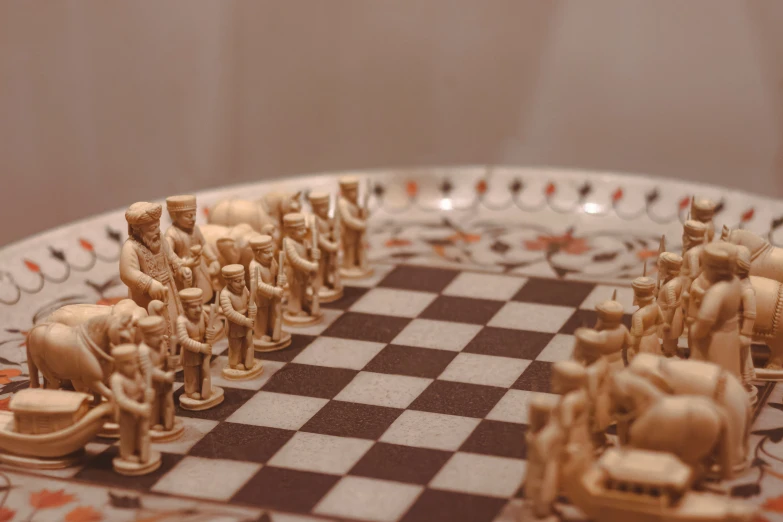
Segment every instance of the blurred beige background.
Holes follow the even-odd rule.
[[[152,2],[0,0],[0,174],[2,178],[0,245],[61,223],[140,200],[261,178],[339,169],[405,165],[481,163],[542,164],[623,171],[712,182],[783,197],[783,61],[783,1],[663,0],[524,1],[520,0],[347,0],[223,1],[172,0]]]

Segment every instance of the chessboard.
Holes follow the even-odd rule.
[[[198,412],[177,409],[186,431],[181,439],[153,446],[162,453],[162,466],[154,473],[139,477],[124,477],[111,470],[117,451],[115,440],[97,439],[88,445],[85,461],[78,467],[43,473],[76,482],[179,498],[207,500],[226,505],[261,508],[270,521],[325,519],[401,522],[486,522],[519,520],[526,463],[525,436],[529,402],[536,393],[549,393],[552,363],[570,357],[576,327],[595,324],[594,305],[612,296],[615,286],[565,280],[525,277],[403,264],[376,266],[372,278],[346,281],[345,296],[324,306],[324,323],[294,330],[292,346],[278,352],[256,353],[265,366],[261,377],[246,381],[225,381],[219,374],[227,359],[223,354],[213,360],[213,383],[225,389],[225,401],[214,409]],[[631,312],[631,290],[619,287],[618,298]],[[765,404],[774,385],[759,385],[759,404]],[[225,351],[225,340],[215,350]]]

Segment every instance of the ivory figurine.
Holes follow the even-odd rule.
[[[173,223],[166,231],[165,238],[173,255],[175,267],[188,267],[192,273],[192,286],[202,289],[202,298],[204,303],[210,302],[214,296],[213,282],[221,268],[216,255],[212,248],[206,241],[200,229],[196,224],[196,212],[197,208],[195,196],[189,195],[167,197],[166,202],[167,209]],[[180,290],[184,287],[181,282],[177,286]]]
[[[632,314],[632,325],[631,334],[633,339],[632,348],[633,355],[641,353],[651,353],[659,355],[663,354],[658,334],[659,328],[663,321],[660,308],[655,301],[656,281],[648,277],[640,277],[633,280],[632,285],[634,293],[634,304],[640,307]]]
[[[703,198],[696,199],[695,196],[692,200],[690,210],[690,218],[705,224],[706,230],[706,242],[712,242],[715,234],[715,226],[713,220],[717,206],[715,202],[709,199]]]
[[[726,369],[738,378],[741,378],[740,361],[739,312],[741,301],[741,287],[738,279],[734,274],[736,262],[736,247],[727,243],[711,243],[702,250],[700,262],[703,268],[702,273],[692,287],[692,303],[688,310],[690,359],[711,361]]]
[[[596,305],[597,320],[594,329],[600,333],[602,341],[601,350],[603,356],[609,364],[613,371],[621,369],[627,364],[628,356],[627,352],[633,343],[633,339],[628,329],[622,321],[624,314],[624,306],[616,300],[616,291],[611,300],[605,301]]]
[[[341,224],[341,235],[343,247],[343,262],[341,272],[342,276],[348,278],[360,278],[369,276],[372,272],[368,262],[365,244],[365,235],[369,213],[367,206],[367,198],[370,190],[365,190],[365,200],[360,207],[358,200],[358,179],[354,177],[343,177],[339,181],[341,195],[338,201],[338,211]]]
[[[223,369],[222,374],[225,379],[243,380],[253,378],[261,374],[263,370],[261,361],[255,359],[252,337],[257,310],[255,302],[251,298],[251,293],[245,285],[245,271],[241,265],[229,265],[222,268],[222,274],[228,285],[220,293],[220,304],[228,322],[228,365]]]
[[[662,341],[662,350],[664,355],[668,357],[677,355],[679,339],[683,332],[684,326],[682,303],[683,280],[679,276],[682,264],[682,257],[674,253],[664,252],[659,255],[658,261],[659,273],[661,284],[658,294],[657,303],[661,311],[662,321],[660,336]]]
[[[339,216],[340,212],[336,210],[334,219],[329,217],[330,205],[330,195],[325,192],[312,192],[308,197],[313,213],[317,234],[318,247],[321,253],[315,287],[319,288],[320,302],[332,302],[343,296],[343,289],[340,274],[340,251],[341,245]]]
[[[529,407],[529,425],[526,433],[527,463],[523,487],[524,491],[524,502],[520,522],[524,522],[533,518],[538,520],[545,519],[549,522],[558,519],[554,516],[553,505],[558,494],[559,468],[559,455],[566,438],[566,429],[559,424],[560,419],[552,415],[556,403],[549,395],[537,394],[531,399]]]
[[[142,319],[138,322],[138,326],[142,333],[143,340],[138,349],[139,363],[142,375],[145,379],[147,391],[151,397],[147,402],[151,403],[150,423],[153,439],[158,442],[174,440],[180,437],[185,429],[183,423],[175,418],[175,409],[173,393],[174,372],[168,369],[168,342],[164,339],[165,321],[162,317],[153,316]]]
[[[250,245],[253,250],[254,258],[250,263],[251,288],[255,288],[255,295],[250,295],[256,304],[257,310],[253,338],[255,349],[259,351],[273,351],[282,349],[291,344],[291,334],[282,329],[282,312],[284,289],[287,283],[284,272],[280,264],[275,258],[275,244],[273,238],[267,235],[257,235],[250,239]]]
[[[315,324],[322,320],[323,316],[317,306],[317,293],[313,295],[312,290],[309,300],[307,291],[315,278],[319,267],[320,251],[316,245],[306,242],[308,231],[304,214],[294,213],[284,216],[284,223],[285,237],[283,241],[283,249],[286,262],[286,277],[289,287],[289,292],[287,306],[283,314],[284,323],[294,326],[301,326]]]
[[[614,371],[604,353],[607,349],[606,337],[602,332],[588,328],[578,328],[575,332],[575,342],[573,356],[575,361],[585,366],[586,372],[586,389],[588,401],[588,407],[589,425],[594,447],[599,450],[607,445],[606,430],[612,423],[608,390],[610,378]],[[611,356],[616,354],[610,351]]]
[[[771,279],[778,282],[783,283],[783,248],[773,246],[764,238],[748,230],[742,229],[737,229],[731,230],[724,224],[721,235],[721,241],[725,241],[740,246],[744,246],[748,248],[751,254],[751,264],[749,274],[753,276]]]
[[[683,247],[681,271],[683,294],[683,307],[686,311],[689,304],[687,304],[690,288],[693,281],[697,278],[701,271],[700,262],[701,251],[706,241],[707,228],[705,224],[695,220],[689,220],[684,223],[682,241]]]
[[[214,324],[215,316],[215,305],[211,305],[209,315],[204,309],[202,303],[202,292],[200,288],[182,289],[180,296],[184,309],[184,314],[178,318],[177,325],[178,338],[183,351],[184,383],[184,391],[180,398],[180,406],[185,409],[192,410],[205,410],[216,406],[223,402],[224,394],[222,389],[212,385],[211,376],[211,366],[212,346],[218,332],[217,328]]]
[[[740,369],[742,381],[749,393],[755,396],[757,389],[752,383],[755,378],[755,370],[752,358],[751,348],[756,318],[756,301],[755,292],[749,276],[751,261],[751,255],[749,249],[744,246],[737,246],[737,253],[735,271],[740,283],[741,294],[740,313]]]
[[[116,472],[125,475],[141,475],[149,473],[157,469],[161,462],[160,452],[151,451],[149,427],[151,411],[150,396],[145,380],[140,371],[138,363],[138,348],[131,344],[122,344],[112,350],[117,370],[112,375],[110,380],[116,406],[118,410],[119,428],[120,434],[119,455],[113,459],[113,467]]]

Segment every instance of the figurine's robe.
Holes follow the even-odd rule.
[[[202,303],[210,302],[214,294],[212,282],[209,272],[209,266],[218,260],[211,247],[206,241],[197,225],[190,233],[172,224],[165,233],[165,238],[174,256],[177,266],[181,266],[184,258],[192,257],[191,247],[197,245],[201,247],[200,263],[196,267],[191,267],[192,273],[192,286],[202,289]],[[181,289],[185,286],[178,282],[177,289]]]
[[[178,339],[182,348],[182,361],[184,377],[184,393],[189,397],[198,392],[202,400],[209,399],[212,390],[210,368],[211,357],[201,351],[205,342],[208,318],[208,314],[203,310],[198,322],[193,322],[183,315],[178,318],[177,325]]]
[[[689,315],[690,322],[689,337],[690,358],[696,360],[706,360],[719,365],[741,379],[739,324],[738,313],[741,301],[741,290],[739,280],[735,277],[729,280],[719,281],[710,285],[706,278],[700,277],[692,284],[691,295],[692,304]],[[700,322],[711,323],[710,331],[699,339],[693,334],[694,326]]]
[[[280,307],[280,300],[275,295],[276,284],[278,272],[278,265],[277,261],[273,259],[268,267],[263,265],[255,260],[250,262],[249,269],[251,276],[255,281],[256,289],[255,301],[257,308],[257,314],[255,319],[254,332],[254,338],[261,339],[266,336],[271,340],[277,341],[279,339],[272,339],[276,323],[281,312]]]
[[[674,277],[662,285],[658,295],[657,302],[660,308],[663,322],[660,332],[664,353],[668,355],[672,355],[676,354],[679,338],[684,330],[684,323],[682,305],[682,298],[683,280],[679,277]],[[669,324],[670,328],[668,332],[663,328],[663,324]]]
[[[111,376],[110,381],[116,407],[120,434],[119,454],[120,458],[127,460],[134,455],[138,456],[142,463],[149,461],[150,450],[149,419],[138,415],[145,399],[146,383],[140,372],[136,374],[135,378],[129,378],[117,372]]]
[[[141,372],[147,383],[154,393],[154,398],[152,402],[149,422],[151,426],[161,425],[164,430],[171,430],[174,424],[175,410],[173,395],[173,383],[166,382],[166,367],[168,359],[160,349],[155,349],[145,343],[140,343],[138,350]]]
[[[309,259],[306,245],[287,236],[284,241],[284,246],[287,262],[287,279],[289,286],[289,291],[287,308],[288,312],[293,315],[298,314],[307,308],[307,289],[310,282],[311,274],[318,268],[317,264]]]
[[[680,275],[682,279],[682,288],[685,295],[688,295],[692,283],[697,279],[701,272],[700,257],[704,245],[695,245],[685,252],[682,257],[683,261],[681,266]],[[686,302],[682,303],[687,306]]]
[[[366,229],[366,220],[363,216],[363,212],[361,208],[344,197],[340,197],[338,203],[338,211],[340,212],[341,230],[341,237],[344,251],[343,268],[351,268],[360,267],[365,265],[363,241],[364,233]]]
[[[247,316],[250,302],[250,292],[244,285],[241,294],[234,294],[227,286],[220,292],[220,304],[228,322],[228,353],[229,365],[232,369],[239,364],[244,364],[247,370],[252,369],[254,362],[254,350],[252,341],[251,330],[242,323]]]
[[[657,304],[653,302],[634,312],[632,319],[632,327],[631,334],[637,341],[636,353],[650,353],[658,355],[663,355],[663,353],[658,335],[658,330],[662,320],[661,311]]]

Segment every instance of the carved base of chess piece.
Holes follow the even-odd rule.
[[[170,430],[156,429],[154,427],[149,431],[151,441],[160,443],[173,441],[178,439],[184,434],[184,425],[180,418],[175,418],[173,426]]]
[[[232,368],[227,365],[222,369],[221,373],[223,378],[229,380],[248,380],[256,377],[262,374],[264,369],[261,360],[257,359],[253,362],[253,367],[249,369],[242,369]]]
[[[161,464],[161,456],[160,452],[152,450],[150,454],[148,461],[144,462],[132,461],[120,458],[119,456],[114,458],[112,462],[114,471],[120,474],[128,476],[135,476],[148,474],[153,472],[159,468]]]
[[[348,279],[360,279],[368,277],[372,275],[374,271],[372,267],[369,266],[365,267],[356,266],[349,268],[340,268],[340,273],[341,277]]]
[[[217,406],[223,402],[224,398],[224,390],[221,388],[216,386],[212,386],[210,397],[207,399],[194,399],[184,394],[180,396],[179,401],[180,407],[186,410],[195,411],[200,411],[209,409]]]
[[[319,299],[321,303],[328,303],[333,302],[341,298],[344,293],[343,288],[333,288],[321,287],[319,294]],[[311,295],[311,292],[308,293]]]
[[[299,314],[293,314],[287,311],[283,311],[283,321],[287,326],[300,327],[308,326],[320,323],[323,319],[323,313],[319,313],[316,315],[307,314],[305,311]]]
[[[292,341],[292,335],[288,332],[281,332],[280,340],[274,341],[268,336],[263,336],[262,338],[253,340],[255,352],[269,352],[281,350],[289,346]]]
[[[82,449],[71,454],[60,457],[49,458],[26,456],[4,453],[0,453],[0,463],[30,470],[55,470],[67,468],[76,465],[84,459],[85,451]]]
[[[119,425],[115,422],[109,421],[103,424],[101,431],[96,436],[103,438],[115,439],[119,439]]]

